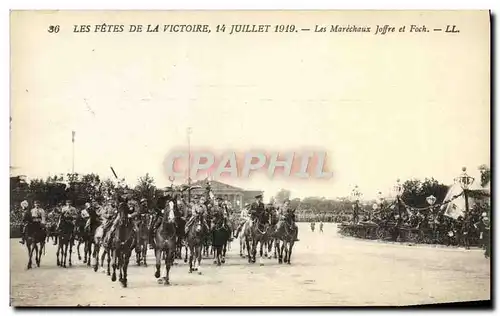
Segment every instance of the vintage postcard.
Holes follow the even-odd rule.
[[[490,11],[11,11],[10,18],[11,85],[10,246],[11,306],[410,306],[446,303],[491,306],[490,193],[490,101]]]

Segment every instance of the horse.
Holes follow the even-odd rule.
[[[225,252],[226,252],[224,248],[226,247],[231,235],[231,229],[225,225],[224,220],[223,214],[218,213],[214,215],[213,222],[214,224],[212,232],[212,244],[214,247],[214,253],[216,258],[217,259],[213,261],[220,267],[221,263],[225,263]]]
[[[111,235],[111,246],[112,248],[110,252],[112,257],[112,268],[113,270],[111,278],[112,282],[116,281],[116,270],[119,269],[119,281],[125,289],[128,284],[128,267],[131,254],[136,244],[136,235],[131,218],[129,218],[127,203],[123,202],[119,204],[118,210],[119,210],[117,226],[115,230]]]
[[[148,247],[149,235],[148,230],[148,226],[150,219],[150,215],[146,213],[142,213],[138,219],[139,239],[136,244],[135,253],[136,251],[136,262],[139,267],[142,261],[145,267],[147,267],[147,259],[146,261]]]
[[[110,268],[111,259],[110,252],[112,246],[110,240],[107,235],[109,234],[104,235],[104,223],[103,223],[96,227],[93,237],[94,248],[92,256],[94,260],[94,267],[93,265],[94,272],[97,272],[99,266],[99,262],[102,269],[105,257],[107,256],[107,275],[109,276],[111,275]],[[101,247],[103,248],[103,252],[101,257],[99,257]],[[100,262],[99,258],[101,259]]]
[[[94,251],[97,246],[95,239],[95,234],[97,229],[100,225],[100,221],[96,212],[90,212],[89,222],[89,226],[84,229],[85,242],[84,249],[84,263],[87,263],[87,266],[91,266],[91,259],[93,256],[92,245],[94,245]]]
[[[176,247],[175,258],[178,259],[182,259],[182,249],[184,245],[185,251],[185,255],[184,262],[186,263],[188,260],[188,248],[186,244],[185,243],[186,236],[185,231],[186,220],[182,216],[178,216],[176,219],[176,234],[177,238],[176,243]]]
[[[254,220],[250,220],[250,224],[246,225],[245,238],[246,245],[248,254],[248,263],[255,263],[256,261],[257,245],[260,244],[260,257],[259,259],[260,265],[263,265],[262,257],[264,251],[267,258],[267,247],[264,246],[268,239],[270,234],[270,225],[269,220],[267,214],[264,213],[259,219],[259,217]]]
[[[295,241],[295,237],[293,229],[293,224],[291,220],[291,215],[285,215],[284,219],[281,219],[277,227],[275,234],[276,238],[277,238],[275,246],[278,254],[278,263],[282,264],[283,263],[291,264],[291,257],[293,246]],[[284,257],[283,256],[283,251],[285,252]]]
[[[58,243],[56,256],[57,258],[57,266],[60,266],[66,268],[66,264],[68,257],[68,249],[69,251],[69,266],[72,267],[72,252],[75,230],[75,225],[72,219],[63,215],[60,220],[58,235]],[[61,258],[59,257],[61,254]]]
[[[45,251],[45,244],[47,232],[40,222],[33,221],[30,215],[27,224],[25,234],[25,243],[28,251],[29,261],[28,259],[27,269],[32,269],[32,258],[34,252],[35,254],[35,260],[37,267],[40,267],[41,261],[41,256]]]
[[[80,251],[80,247],[83,243],[84,247],[84,259],[83,263],[87,263],[86,241],[88,238],[87,232],[85,230],[85,224],[86,222],[84,218],[80,216],[78,216],[75,222],[75,229],[74,240],[78,240],[78,243],[76,247],[77,249],[78,260],[82,261],[82,259]],[[88,259],[90,260],[90,256]]]
[[[197,215],[189,229],[186,239],[190,254],[189,255],[189,273],[192,273],[194,271],[198,271],[198,274],[201,274],[200,267],[202,256],[202,248],[204,240],[206,239],[207,233],[203,223],[200,215]],[[194,268],[193,265],[193,260],[194,262]]]
[[[163,282],[164,285],[170,285],[169,274],[175,258],[177,234],[176,215],[176,203],[171,201],[168,204],[169,208],[162,217],[161,223],[158,229],[156,230],[154,238],[155,244],[156,270],[154,275],[158,280],[159,284]],[[161,274],[161,264],[162,258],[165,262],[165,275],[163,279],[159,279]]]

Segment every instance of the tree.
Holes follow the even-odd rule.
[[[137,186],[136,185],[135,190],[140,197],[142,198],[146,198],[148,202],[148,205],[153,205],[153,203],[155,199],[156,187],[154,184],[154,180],[147,172],[145,176],[139,178]]]
[[[281,189],[277,194],[276,192],[275,198],[275,202],[278,204],[282,204],[286,199],[290,199],[291,195],[291,193],[290,191],[285,189]]]
[[[491,179],[491,171],[489,167],[485,164],[483,164],[477,169],[479,169],[481,176],[481,181],[480,183],[481,187],[484,187],[490,183]]]
[[[448,191],[449,187],[445,185],[440,183],[433,178],[426,178],[423,182],[418,179],[413,179],[405,181],[403,184],[404,191],[401,197],[406,204],[413,207],[421,208],[429,206],[426,200],[428,196],[432,195],[436,197],[438,203],[443,201]]]

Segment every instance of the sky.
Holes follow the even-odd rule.
[[[472,176],[479,178],[477,166],[490,163],[490,106],[489,27],[487,13],[456,12],[452,13],[412,12],[372,15],[368,12],[332,13],[265,13],[259,12],[210,14],[201,12],[141,13],[35,13],[25,12],[12,15],[11,48],[11,163],[15,172],[32,178],[70,172],[72,167],[71,131],[76,131],[74,151],[75,171],[79,173],[97,173],[104,177],[112,177],[110,165],[131,184],[148,172],[160,187],[171,184],[163,169],[164,158],[175,148],[188,146],[186,128],[191,127],[190,141],[192,150],[247,152],[256,148],[265,151],[302,151],[311,147],[328,153],[328,168],[334,173],[330,180],[270,179],[261,173],[247,179],[232,179],[223,181],[243,188],[264,190],[267,199],[281,188],[290,189],[292,197],[321,196],[330,197],[347,196],[356,184],[365,197],[375,197],[378,191],[388,192],[398,179],[433,177],[449,185],[465,165]],[[355,33],[299,33],[287,34],[265,33],[227,34],[163,33],[72,33],[73,24],[113,24],[184,24],[293,23],[314,28],[314,24],[399,25],[413,21],[440,28],[443,20],[460,26],[460,34],[395,34],[384,36]],[[45,31],[49,21],[61,25],[61,32],[53,35]]]

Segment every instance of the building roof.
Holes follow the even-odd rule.
[[[211,182],[210,180],[210,185],[213,191],[236,191],[241,192],[245,191],[244,189],[226,184],[218,181],[212,180]],[[194,182],[190,185],[195,186],[197,185],[203,187],[201,188],[205,188],[207,183],[206,180],[202,180]]]

